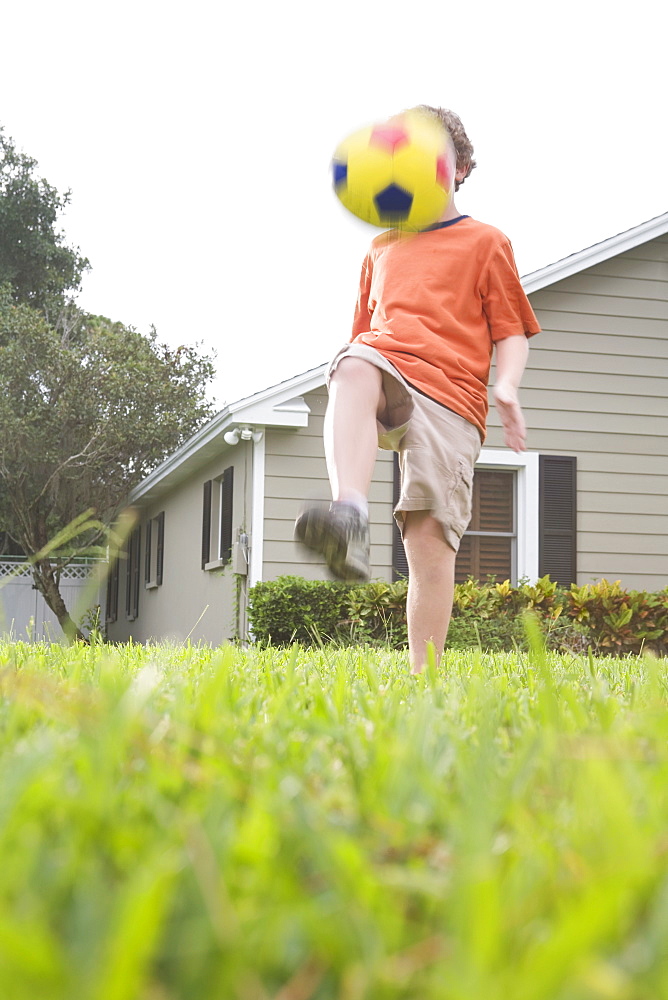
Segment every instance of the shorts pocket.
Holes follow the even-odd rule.
[[[451,490],[448,504],[453,528],[460,537],[466,530],[470,522],[472,515],[473,470],[464,462],[460,460]]]

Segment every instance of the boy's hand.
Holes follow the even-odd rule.
[[[525,451],[526,429],[524,417],[518,399],[517,389],[511,384],[499,380],[494,387],[493,391],[496,407],[504,429],[504,438],[507,446],[517,452]]]

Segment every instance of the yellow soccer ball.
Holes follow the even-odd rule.
[[[366,222],[378,227],[417,230],[432,224],[440,219],[451,201],[456,167],[456,153],[451,139],[444,127],[428,114],[416,110],[405,112],[386,121],[355,131],[338,145],[332,157],[332,176],[334,191],[345,208]]]

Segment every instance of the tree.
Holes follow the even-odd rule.
[[[56,229],[58,216],[69,202],[70,193],[61,194],[45,180],[36,175],[37,161],[17,150],[15,145],[0,126],[0,284],[10,282],[12,299],[57,314],[64,297],[78,291],[83,273],[90,265],[77,249],[66,245],[64,234]]]
[[[104,543],[106,528],[125,504],[130,489],[202,424],[212,413],[204,392],[213,375],[212,360],[193,347],[171,348],[120,323],[78,311],[66,327],[55,328],[36,308],[16,302],[10,285],[0,286],[0,475],[0,528],[20,546],[32,563],[33,581],[70,639],[83,638],[65,606],[59,587],[61,570],[74,558]],[[74,523],[77,537],[73,538],[64,529]],[[51,551],[54,538],[59,541],[57,551]]]

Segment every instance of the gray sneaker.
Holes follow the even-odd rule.
[[[302,510],[295,523],[295,540],[323,556],[331,572],[338,578],[351,582],[367,582],[370,577],[369,539],[368,520],[352,505],[342,502],[334,502],[328,507],[312,505]]]

